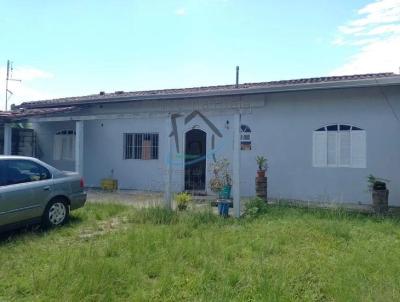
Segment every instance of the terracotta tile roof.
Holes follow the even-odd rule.
[[[234,85],[224,85],[174,89],[152,90],[127,92],[119,91],[112,93],[103,93],[91,95],[75,97],[70,97],[30,102],[24,102],[16,108],[33,108],[78,105],[90,103],[96,103],[112,101],[118,101],[122,99],[139,99],[143,96],[143,99],[155,99],[163,97],[183,97],[183,95],[194,95],[204,93],[216,93],[217,96],[219,92],[236,92],[246,93],[247,89],[264,88],[294,88],[307,85],[340,82],[346,82],[362,80],[372,80],[380,78],[399,76],[393,73],[376,73],[374,74],[366,74],[342,76],[321,77],[276,81],[252,83],[247,83],[241,84],[237,87]]]
[[[39,116],[43,116],[51,114],[52,115],[59,113],[62,113],[78,111],[79,109],[78,107],[70,106],[69,107],[51,108],[44,108],[22,109],[18,109],[11,111],[0,111],[0,121],[7,121],[17,119],[21,119],[26,117]]]

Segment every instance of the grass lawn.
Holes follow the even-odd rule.
[[[221,219],[208,212],[194,213],[178,213],[155,209],[141,209],[113,204],[88,204],[84,209],[74,212],[69,225],[47,232],[17,232],[9,238],[0,240],[0,301],[179,301],[183,300],[210,301],[400,301],[400,223],[394,218],[383,219],[351,214],[340,211],[308,210],[277,206],[268,208],[267,213],[254,218],[232,219]]]

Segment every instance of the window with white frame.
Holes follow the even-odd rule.
[[[249,126],[242,124],[241,127],[241,137],[240,135],[241,141],[241,150],[251,150],[251,130]]]
[[[341,167],[362,168],[366,168],[366,131],[355,126],[340,124],[334,124],[317,129],[313,133],[313,167]]]
[[[158,159],[159,153],[159,138],[158,133],[124,133],[124,159],[136,159],[147,160]]]
[[[75,158],[75,142],[76,132],[73,130],[63,130],[56,132],[56,133],[54,137],[53,156],[54,161],[55,160],[66,160],[73,161]]]

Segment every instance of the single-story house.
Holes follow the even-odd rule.
[[[87,187],[99,187],[102,179],[111,177],[118,180],[120,189],[131,189],[174,192],[187,190],[209,194],[210,163],[220,158],[227,158],[232,165],[234,180],[234,196],[255,196],[256,155],[265,155],[268,159],[268,193],[270,197],[310,201],[358,203],[367,204],[371,202],[367,187],[367,176],[371,174],[390,180],[390,205],[400,205],[400,75],[388,73],[327,77],[232,85],[146,91],[103,93],[93,95],[28,102],[15,106],[8,112],[0,112],[0,143],[5,154],[15,153],[32,155],[60,169],[78,171],[83,174]],[[30,149],[19,150],[16,146],[21,137],[13,134],[26,128],[33,129]]]

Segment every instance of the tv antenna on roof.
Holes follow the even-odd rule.
[[[5,103],[5,111],[7,111],[8,107],[8,105],[9,95],[13,95],[13,93],[12,91],[8,89],[8,82],[10,81],[14,81],[21,82],[21,80],[12,78],[13,67],[12,64],[14,63],[9,60],[7,60],[7,67],[6,80],[6,84]]]

